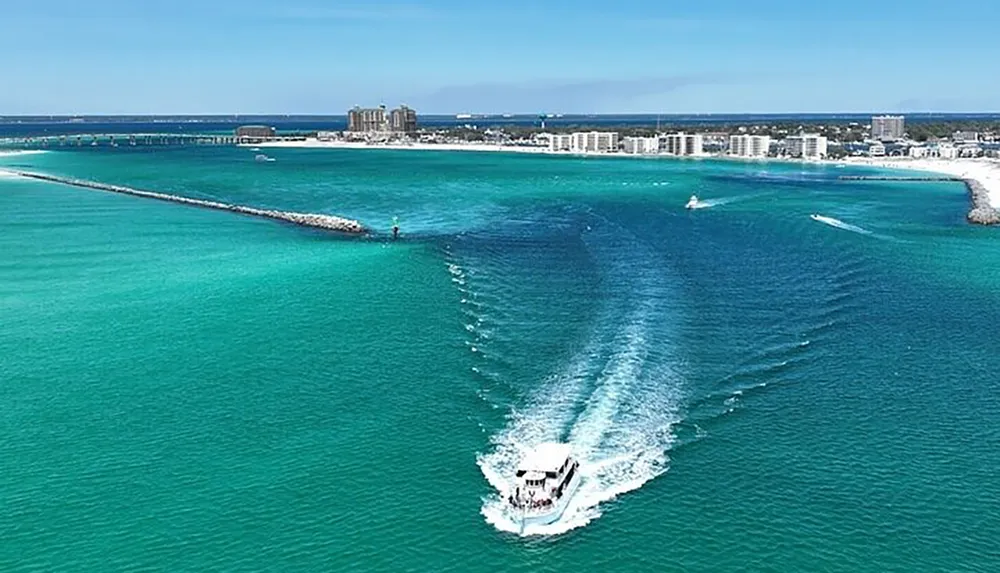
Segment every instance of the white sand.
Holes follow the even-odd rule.
[[[666,154],[632,154],[621,152],[605,152],[553,151],[543,146],[522,146],[475,143],[404,143],[370,144],[363,142],[333,141],[320,141],[314,138],[302,140],[239,144],[240,147],[251,148],[309,148],[354,149],[411,150],[493,152],[539,154],[569,156],[584,156],[644,159],[669,159],[680,160],[703,159],[719,156],[708,154],[693,156],[677,156]]]
[[[322,141],[312,138],[304,140],[290,141],[278,141],[250,144],[242,144],[243,147],[264,147],[305,148],[367,149],[425,150],[441,151],[511,152],[532,153],[555,153],[544,147],[534,147],[465,143],[444,144],[428,143],[412,143],[368,144],[364,142],[332,141]]]
[[[991,205],[995,208],[1000,208],[1000,161],[988,159],[915,159],[904,158],[892,159],[858,159],[852,158],[845,163],[852,164],[860,164],[889,169],[902,169],[941,174],[953,177],[976,180],[989,192]]]

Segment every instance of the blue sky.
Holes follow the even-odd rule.
[[[747,112],[1000,111],[1000,48],[996,41],[1000,0],[817,1],[809,0],[624,0],[526,1],[430,0],[352,1],[331,0],[21,0],[0,5],[0,114],[249,113],[342,113],[353,104],[408,103],[424,113],[724,113]]]

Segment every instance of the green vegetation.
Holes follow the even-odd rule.
[[[1000,121],[951,121],[947,122],[910,122],[906,124],[906,130],[910,137],[918,141],[927,141],[931,139],[950,137],[957,131],[972,131],[980,133],[1000,133]]]

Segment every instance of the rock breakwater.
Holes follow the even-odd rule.
[[[44,174],[10,170],[8,173],[27,178],[98,190],[118,193],[218,210],[226,211],[281,221],[307,227],[348,234],[362,234],[367,232],[366,228],[358,221],[332,215],[293,212],[269,209],[262,209],[234,204],[198,199],[156,192],[140,190],[128,187]]]
[[[1000,212],[992,206],[988,190],[977,180],[969,179],[963,180],[968,190],[972,207],[967,215],[967,219],[970,223],[986,225],[991,225],[1000,224]]]
[[[990,193],[978,180],[969,178],[937,176],[905,177],[891,176],[840,176],[838,180],[851,181],[908,181],[921,182],[960,181],[966,185],[969,195],[971,206],[970,210],[967,214],[967,221],[974,224],[989,225],[1000,224],[1000,211],[993,207],[990,198]]]

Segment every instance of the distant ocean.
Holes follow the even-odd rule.
[[[24,116],[0,117],[0,137],[25,137],[46,135],[140,133],[215,133],[230,132],[239,125],[266,124],[285,132],[326,130],[339,131],[347,128],[347,115],[314,116],[260,115],[256,116],[90,116],[76,117]],[[789,122],[817,123],[830,122],[854,122],[868,124],[873,114],[578,114],[488,114],[420,115],[420,126],[438,128],[472,125],[483,128],[540,126],[555,127],[591,126],[628,127],[665,125],[682,126],[709,126],[736,123]],[[979,121],[1000,120],[999,113],[908,113],[905,120],[910,123],[975,120]]]
[[[0,366],[0,501],[0,570],[5,571],[740,571],[992,571],[998,563],[1000,436],[1000,230],[966,225],[966,193],[961,184],[839,181],[857,169],[772,163],[559,157],[467,152],[272,149],[273,162],[261,163],[247,149],[193,146],[79,149],[0,157],[0,165],[235,203],[357,217],[379,232],[369,239],[349,239],[268,221],[9,177],[0,179]],[[584,483],[562,523],[518,537],[497,495],[524,448],[543,440],[566,440],[582,461]],[[395,216],[403,229],[399,242],[384,238]],[[708,207],[682,209],[695,192]],[[27,133],[38,125],[20,124],[2,132]]]

